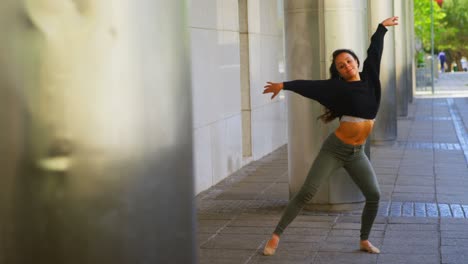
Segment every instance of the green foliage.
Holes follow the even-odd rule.
[[[444,0],[442,7],[441,9],[434,0],[414,0],[414,8],[415,30],[416,37],[422,42],[422,49],[420,51],[429,53],[431,49],[431,42],[430,44],[431,32],[430,28],[431,22],[431,1],[433,1],[434,15],[434,47],[436,54],[441,50],[445,50],[447,57],[447,62],[450,68],[451,62],[456,62],[460,67],[460,58],[463,56],[468,57],[468,0]]]
[[[415,32],[416,37],[421,41],[422,45],[422,49],[429,53],[431,46],[431,0],[414,0],[414,10]],[[435,1],[433,2],[434,20],[434,30],[435,42],[437,43],[439,39],[437,36],[441,36],[442,33],[445,34],[447,24],[444,20],[446,13],[443,9],[439,7]]]
[[[424,67],[425,65],[425,53],[423,52],[418,52],[416,53],[417,67]]]
[[[468,0],[445,0],[443,5],[443,9],[447,15],[444,19],[444,21],[448,27],[442,32],[436,45],[440,49],[445,49],[454,52],[462,53],[466,54],[468,50]]]

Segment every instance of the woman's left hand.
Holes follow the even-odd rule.
[[[284,85],[282,82],[280,83],[267,82],[267,85],[264,86],[265,90],[264,88],[263,94],[272,93],[274,94],[271,97],[271,99],[274,99],[282,89],[283,89]]]
[[[381,22],[382,25],[385,26],[385,27],[398,25],[398,21],[399,17],[398,16],[395,16],[388,18]]]

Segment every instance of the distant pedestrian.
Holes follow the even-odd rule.
[[[463,57],[462,56],[461,63],[463,71],[467,72],[468,70],[468,65],[467,58]]]
[[[440,63],[440,69],[442,73],[445,72],[445,65],[446,59],[446,55],[444,51],[441,51],[438,55],[438,56]]]
[[[277,248],[281,234],[300,212],[307,202],[313,198],[323,180],[340,167],[345,168],[353,180],[364,194],[366,200],[362,216],[360,235],[360,249],[370,253],[380,253],[380,250],[369,242],[369,235],[378,211],[380,191],[374,170],[364,151],[364,145],[372,129],[379,108],[381,93],[381,86],[379,77],[381,60],[384,43],[384,37],[387,31],[386,27],[398,25],[398,17],[394,16],[386,19],[379,24],[376,32],[372,35],[370,45],[367,51],[368,56],[364,62],[363,71],[359,73],[359,60],[355,53],[350,50],[342,49],[333,52],[333,59],[330,68],[331,78],[327,80],[298,80],[279,83],[268,82],[263,93],[272,93],[272,99],[283,89],[295,92],[308,98],[315,100],[326,107],[326,112],[319,117],[326,123],[339,117],[340,125],[335,132],[330,134],[323,144],[321,149],[313,164],[301,189],[289,203],[270,239],[264,249],[264,255],[273,255]]]

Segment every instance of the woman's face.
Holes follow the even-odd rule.
[[[336,56],[335,61],[335,65],[338,72],[341,77],[346,81],[355,81],[360,80],[359,73],[359,67],[357,62],[352,55],[346,52],[343,52]]]

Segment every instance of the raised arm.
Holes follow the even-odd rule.
[[[378,79],[380,71],[380,64],[383,50],[384,46],[384,36],[387,31],[386,27],[398,25],[398,16],[393,16],[382,21],[378,26],[376,32],[372,36],[370,45],[367,51],[367,57],[364,63],[364,71],[367,71]]]

